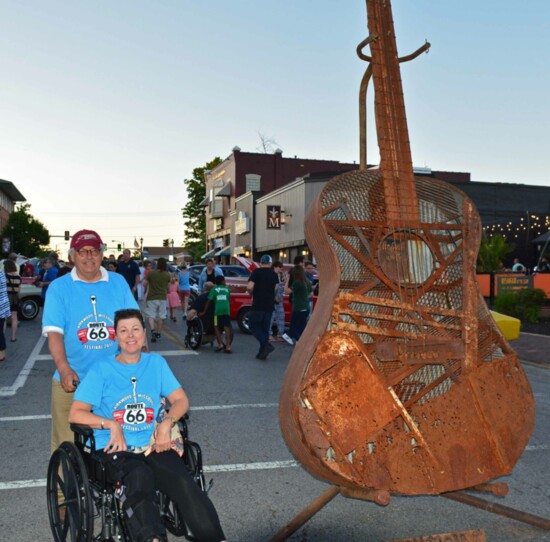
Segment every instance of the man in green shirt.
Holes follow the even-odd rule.
[[[230,315],[230,290],[225,284],[225,280],[224,276],[215,276],[215,286],[210,290],[207,303],[204,310],[199,316],[203,316],[208,309],[210,303],[214,303],[215,332],[218,343],[217,353],[223,351],[228,354],[232,353],[231,347],[233,336]],[[222,330],[225,332],[226,344],[223,343]]]

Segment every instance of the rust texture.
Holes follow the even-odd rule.
[[[482,529],[478,530],[472,530],[450,533],[438,534],[395,540],[392,542],[486,542],[485,530]]]
[[[517,357],[496,326],[478,288],[474,269],[481,235],[479,216],[471,201],[458,189],[430,178],[414,178],[390,2],[386,0],[366,0],[370,36],[359,47],[368,43],[374,84],[376,124],[381,160],[379,169],[349,172],[332,179],[309,209],[305,224],[306,238],[318,262],[321,295],[304,334],[295,349],[282,384],[279,415],[283,436],[294,455],[313,475],[342,488],[382,491],[397,494],[437,494],[484,484],[497,477],[510,473],[529,440],[534,425],[534,402],[529,384]]]

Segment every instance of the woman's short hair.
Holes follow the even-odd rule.
[[[122,309],[114,312],[115,318],[114,323],[115,331],[117,330],[118,324],[121,320],[125,320],[135,318],[139,320],[143,328],[145,328],[145,324],[143,316],[139,309]]]

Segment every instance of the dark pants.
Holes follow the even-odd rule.
[[[152,453],[148,456],[126,452],[115,454],[103,454],[111,468],[113,479],[120,478],[125,486],[125,499],[123,506],[131,540],[137,542],[147,541],[156,536],[166,541],[166,534],[156,502],[155,490],[159,490],[176,503],[183,518],[197,540],[201,542],[219,542],[225,539],[216,510],[207,495],[197,486],[182,460],[173,450],[161,453]]]
[[[309,314],[309,310],[304,311],[294,312],[291,313],[291,317],[289,329],[289,336],[298,342],[307,324]]]
[[[4,331],[4,324],[6,319],[4,318],[0,318],[0,350],[6,350],[6,345]]]
[[[270,327],[273,311],[264,311],[250,310],[248,320],[249,328],[251,332],[260,344],[260,352],[266,348],[269,344]]]

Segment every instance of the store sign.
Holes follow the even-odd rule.
[[[509,276],[497,276],[497,290],[498,294],[508,292],[516,292],[520,290],[526,289],[533,288],[533,275],[526,276],[522,275],[513,275]]]
[[[281,206],[266,206],[267,214],[267,222],[266,229],[281,229]]]
[[[244,212],[239,212],[238,218],[235,222],[235,234],[239,235],[250,232],[250,220]]]

